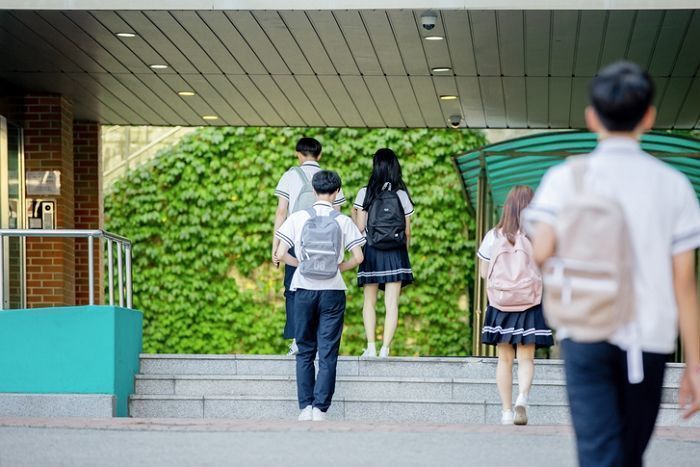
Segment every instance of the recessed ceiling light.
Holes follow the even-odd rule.
[[[201,117],[205,120],[211,121],[219,119],[218,118],[218,116],[212,115],[205,115]]]
[[[433,69],[432,67],[432,72],[436,73],[437,72],[448,72],[452,70],[452,68],[450,67],[434,67]]]
[[[442,100],[455,100],[459,97],[455,95],[441,95],[438,97]]]
[[[191,91],[179,91],[177,94],[180,96],[184,97],[188,97],[196,95],[195,94],[195,92]]]
[[[425,36],[424,39],[430,41],[439,41],[444,39],[445,38],[443,36],[433,35],[430,36]]]
[[[122,38],[132,38],[136,37],[136,35],[135,33],[127,32],[120,32],[115,34],[117,35],[115,36]]]
[[[167,69],[168,67],[168,65],[162,64],[153,64],[149,66],[151,69],[158,70]]]

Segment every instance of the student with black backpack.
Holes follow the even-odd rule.
[[[363,319],[368,343],[362,357],[376,357],[376,302],[379,289],[384,290],[386,313],[383,341],[379,357],[387,359],[397,326],[399,298],[402,288],[414,281],[408,253],[410,242],[410,217],[414,212],[413,204],[401,174],[401,168],[397,157],[391,149],[383,148],[376,152],[373,159],[373,170],[367,186],[359,191],[354,202],[353,217],[360,231],[365,233],[367,240],[364,253],[365,261],[360,265],[357,284],[364,287]]]

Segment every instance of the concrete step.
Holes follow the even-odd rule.
[[[494,379],[497,360],[493,358],[431,357],[400,357],[385,359],[370,359],[355,357],[340,357],[338,361],[337,376],[430,378]],[[268,355],[222,355],[142,354],[140,373],[144,375],[239,375],[282,376],[293,377],[295,373],[295,357]],[[536,360],[535,379],[546,381],[565,381],[562,360]],[[667,365],[666,382],[671,386],[679,384],[683,364],[671,363]],[[514,369],[516,374],[517,363]]]
[[[295,419],[299,411],[295,397],[231,396],[209,396],[205,397],[187,396],[135,395],[130,400],[130,413],[132,417],[155,418],[221,418],[244,419]],[[398,400],[384,399],[376,400],[344,398],[335,398],[328,412],[328,420],[365,420],[407,422],[450,423],[477,424],[483,423],[496,424],[500,422],[500,404],[493,402],[461,402],[450,400]],[[529,423],[536,425],[560,425],[571,424],[567,404],[548,403],[542,404],[531,403],[528,411]],[[658,425],[663,426],[700,426],[700,417],[695,417],[689,422],[681,422],[678,406],[667,404],[662,404]]]
[[[495,380],[490,379],[439,378],[374,377],[355,376],[338,376],[335,397],[357,400],[374,399],[445,400],[476,403],[487,401],[497,401],[499,397]],[[142,395],[211,396],[256,396],[294,398],[296,394],[296,381],[294,377],[283,376],[231,375],[137,375],[135,385],[135,394]],[[563,381],[545,381],[536,379],[530,394],[530,403],[550,403],[567,404],[565,385]],[[666,386],[662,394],[662,403],[678,403],[678,386]],[[514,386],[517,392],[517,379]]]
[[[0,393],[0,416],[11,417],[84,417],[96,418],[116,416],[116,398],[110,394],[54,394]]]

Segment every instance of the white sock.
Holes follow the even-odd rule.
[[[376,346],[375,342],[368,342],[367,345],[367,350],[371,353],[375,353],[376,355]]]
[[[517,397],[515,405],[518,406],[527,406],[528,400],[528,395],[524,393],[519,393],[518,397]]]

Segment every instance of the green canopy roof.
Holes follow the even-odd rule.
[[[574,131],[544,133],[511,140],[487,146],[453,157],[461,176],[470,210],[474,213],[478,208],[478,186],[480,175],[483,171],[487,185],[487,192],[496,208],[502,206],[509,189],[515,185],[528,185],[535,189],[545,172],[551,167],[561,162],[565,157],[589,152],[593,150],[597,142],[597,135],[589,132]],[[700,140],[667,133],[652,132],[644,135],[641,143],[643,150],[663,160],[682,172],[689,178],[700,198]]]

